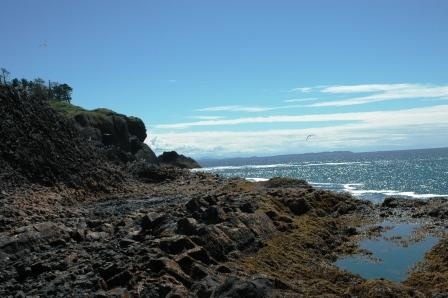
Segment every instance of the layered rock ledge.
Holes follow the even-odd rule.
[[[178,170],[171,180],[155,183],[129,182],[123,191],[112,194],[77,193],[70,189],[45,188],[38,186],[1,194],[0,271],[0,293],[1,297],[37,295],[43,296],[146,297],[283,297],[287,296],[368,297],[435,297],[446,292],[446,237],[429,253],[425,270],[414,274],[403,284],[381,281],[367,281],[356,275],[341,270],[333,265],[338,255],[350,252],[350,245],[363,224],[388,213],[406,212],[416,213],[400,207],[392,199],[379,206],[356,200],[348,195],[334,193],[313,188],[304,181],[277,178],[263,183],[254,183],[239,179],[226,179],[212,175]],[[426,204],[428,214],[435,214],[435,210],[446,208],[446,201]],[[444,219],[437,217],[439,225]]]

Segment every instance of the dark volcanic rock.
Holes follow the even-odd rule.
[[[164,152],[159,157],[158,155],[158,159],[161,165],[168,166],[172,166],[182,168],[192,169],[195,168],[199,168],[201,167],[196,161],[191,158],[181,155],[174,151],[170,151],[172,152]]]
[[[284,202],[285,205],[288,206],[292,213],[294,213],[296,215],[300,215],[305,213],[311,209],[311,208],[309,204],[305,198],[288,198],[290,199],[285,199]]]
[[[188,235],[192,235],[196,233],[197,233],[198,228],[198,224],[196,220],[193,218],[181,218],[177,223],[177,231],[182,234]]]
[[[273,287],[273,283],[269,280],[261,278],[256,279],[247,281],[248,280],[241,280],[235,277],[231,277],[226,280],[224,284],[219,287],[215,292],[213,296],[216,297],[230,297],[234,298],[241,297],[256,298],[267,297]]]
[[[311,188],[311,185],[306,182],[305,180],[295,179],[283,177],[274,177],[266,181],[261,183],[264,185],[268,188]]]
[[[156,165],[147,162],[142,160],[138,160],[129,164],[128,171],[135,177],[145,182],[160,182],[174,180],[179,177],[185,174],[181,169],[171,168],[161,168]]]
[[[398,206],[399,204],[399,199],[392,197],[388,197],[384,199],[381,205],[381,207],[394,208]]]
[[[118,183],[121,179],[121,174],[108,163],[100,152],[83,139],[70,121],[53,110],[43,98],[33,97],[8,87],[0,86],[0,112],[2,119],[0,123],[0,181],[21,182],[27,181],[50,185],[63,183],[69,186],[87,186],[93,188],[101,188]]]
[[[25,249],[29,249],[38,250],[41,244],[49,244],[53,246],[64,245],[65,243],[64,239],[69,239],[71,230],[63,226],[49,222],[44,222],[37,224],[23,227],[15,231],[16,233],[11,237],[9,237],[0,242],[0,248],[6,252],[16,252]]]
[[[141,119],[134,117],[130,117],[105,109],[97,109],[90,111],[82,111],[72,116],[75,125],[81,133],[88,141],[104,147],[111,151],[108,155],[110,159],[117,159],[122,161],[143,160],[150,164],[158,165],[159,163],[157,158],[153,151],[144,142],[147,135],[145,125]]]

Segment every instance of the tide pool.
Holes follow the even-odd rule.
[[[343,269],[359,275],[367,279],[373,279],[382,278],[399,282],[405,280],[410,270],[416,263],[424,258],[424,254],[434,246],[438,242],[438,238],[427,234],[423,239],[418,238],[414,238],[416,229],[420,226],[418,224],[404,223],[394,223],[386,221],[380,224],[386,231],[378,237],[361,241],[360,248],[370,251],[373,255],[356,255],[343,257],[336,261],[336,265]],[[392,229],[387,230],[388,227]]]

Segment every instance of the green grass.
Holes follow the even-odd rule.
[[[49,100],[50,108],[51,106],[54,110],[68,118],[74,118],[76,115],[85,114],[95,119],[105,119],[105,117],[114,115],[119,116],[126,117],[125,115],[119,114],[111,110],[104,108],[99,108],[91,110],[88,110],[65,101],[62,101],[53,99]]]
[[[118,113],[106,108],[98,108],[91,111],[90,112],[98,113],[103,115],[110,116],[114,115],[119,116],[126,117],[125,115],[121,114]]]
[[[64,101],[56,100],[49,100],[49,103],[52,108],[58,112],[68,117],[73,117],[77,114],[82,112],[86,112],[86,110],[81,107],[72,104]]]

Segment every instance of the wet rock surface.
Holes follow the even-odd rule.
[[[274,189],[241,180],[228,180],[214,176],[198,173],[178,176],[174,181],[154,184],[142,184],[133,194],[96,197],[86,197],[82,200],[69,202],[50,189],[26,193],[21,191],[6,196],[10,211],[16,211],[14,220],[5,223],[0,234],[0,296],[5,297],[21,293],[25,295],[58,296],[82,295],[104,297],[123,297],[127,296],[144,297],[189,296],[212,297],[263,297],[290,287],[274,277],[251,274],[241,266],[242,260],[263,248],[270,239],[299,228],[296,222],[297,218],[313,211],[313,193],[318,194],[319,190],[307,190],[307,205],[299,197],[303,190],[299,188],[289,188],[287,202],[280,196],[269,194]],[[28,199],[28,209],[18,211],[26,196],[36,196],[36,201]],[[319,245],[310,240],[306,245],[321,255]],[[336,238],[342,237],[335,224],[334,233]],[[40,215],[31,218],[32,212]]]
[[[445,198],[432,198],[425,200],[408,199],[396,197],[390,197],[385,199],[381,205],[382,215],[388,215],[396,213],[401,213],[409,215],[415,218],[429,217],[434,219],[447,220],[448,218],[448,200]]]
[[[431,292],[425,292],[422,280],[429,285],[445,260],[446,246],[438,245],[433,260],[419,278],[410,278],[404,285],[385,281],[367,282],[358,276],[340,270],[332,264],[343,245],[358,235],[359,219],[381,215],[386,209],[392,212],[409,212],[410,216],[424,212],[425,217],[446,203],[442,199],[413,204],[388,200],[381,206],[376,207],[368,203],[355,200],[349,196],[315,189],[305,184],[268,185],[248,182],[241,179],[228,179],[201,173],[188,173],[180,171],[173,179],[155,183],[129,183],[127,190],[121,193],[77,197],[77,193],[63,192],[59,189],[37,187],[32,190],[18,190],[1,196],[3,225],[0,234],[0,296],[6,297],[15,295],[121,297],[220,297],[319,296],[324,293],[330,296],[387,297],[423,297],[428,293],[443,293],[443,279],[438,287],[431,286]],[[415,208],[415,204],[424,204],[424,209]]]

